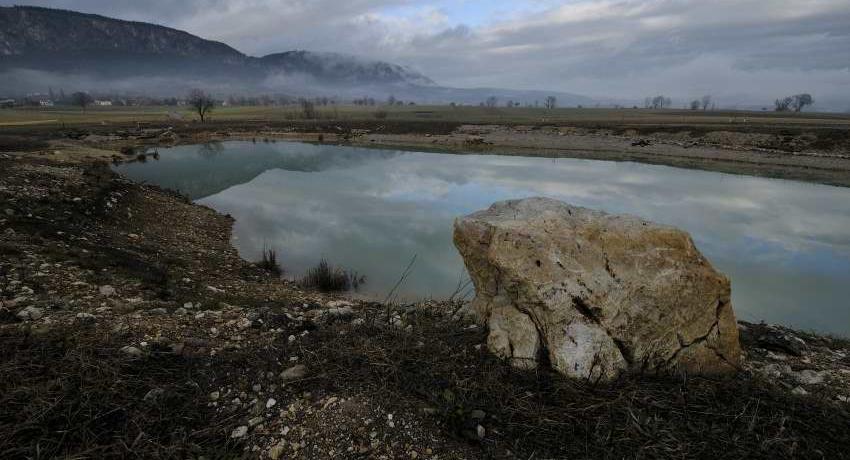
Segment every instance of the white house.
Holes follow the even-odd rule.
[[[94,105],[99,106],[112,106],[113,104],[111,100],[95,100],[94,103]]]

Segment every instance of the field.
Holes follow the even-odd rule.
[[[842,128],[850,128],[850,114],[753,112],[630,109],[562,108],[551,110],[536,108],[504,108],[425,106],[383,106],[369,107],[344,105],[317,107],[317,120],[380,121],[385,114],[387,121],[436,121],[469,124],[504,124],[511,125],[532,124],[611,126],[666,126],[677,127],[688,126],[733,127],[772,126],[812,126]],[[185,107],[152,106],[148,107],[91,107],[84,110],[68,107],[12,109],[0,110],[0,127],[25,126],[68,126],[97,124],[146,122],[151,123],[195,121],[198,117]],[[217,107],[210,118],[214,122],[279,122],[303,120],[301,109],[295,106],[279,107]]]

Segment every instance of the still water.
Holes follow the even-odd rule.
[[[546,196],[613,213],[627,213],[686,229],[712,263],[732,279],[734,306],[739,318],[754,321],[762,320],[850,337],[850,188],[836,187],[623,162],[478,155],[456,155],[286,143],[228,142],[161,149],[159,160],[117,166],[117,170],[134,179],[181,191],[192,199],[236,218],[233,243],[245,259],[258,260],[264,247],[275,248],[287,273],[296,277],[324,257],[332,263],[368,276],[364,294],[383,299],[415,255],[417,260],[399,292],[405,298],[448,297],[466,277],[463,264],[452,243],[452,221],[457,216],[488,207],[493,201],[531,196]]]

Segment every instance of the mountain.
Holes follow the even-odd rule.
[[[425,75],[400,65],[339,54],[302,51],[291,51],[259,57],[249,56],[223,43],[204,39],[180,30],[147,23],[119,20],[98,15],[38,7],[0,7],[0,81],[4,81],[3,90],[17,93],[43,90],[48,86],[95,91],[126,91],[164,96],[182,95],[190,88],[199,86],[219,94],[248,93],[289,93],[294,95],[386,98],[390,95],[420,102],[437,102],[478,103],[491,96],[527,103],[545,99],[544,93],[537,91],[514,91],[494,89],[458,89],[441,87]],[[568,94],[555,94],[563,104],[589,103],[590,99]]]

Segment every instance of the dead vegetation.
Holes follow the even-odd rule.
[[[314,267],[307,270],[306,274],[299,280],[298,284],[305,289],[315,289],[322,292],[343,292],[358,288],[361,284],[365,283],[365,277],[354,272],[350,272],[342,268],[331,265],[326,259],[321,259],[319,263]]]
[[[213,418],[202,401],[205,396],[207,383],[219,369],[163,352],[138,359],[131,359],[119,351],[120,345],[110,334],[92,329],[55,330],[46,336],[33,336],[24,331],[2,331],[0,338],[0,459],[23,458],[188,458],[206,455],[211,458],[236,454],[240,451],[219,434],[226,421]]]
[[[850,445],[847,435],[850,417],[847,409],[828,403],[789,395],[757,377],[743,374],[732,380],[714,381],[702,378],[625,378],[610,386],[590,386],[563,378],[550,371],[527,372],[515,370],[488,354],[481,344],[486,341],[484,330],[464,328],[440,312],[407,309],[402,324],[387,325],[379,311],[355,331],[347,322],[318,330],[312,337],[309,367],[324,370],[320,385],[361,385],[391,401],[417,400],[425,413],[434,413],[440,425],[457,437],[479,444],[488,458],[842,458]]]
[[[280,264],[277,259],[277,252],[273,249],[264,249],[263,251],[261,260],[257,264],[260,268],[265,270],[275,275],[280,276],[283,272]]]
[[[30,152],[45,149],[48,147],[48,143],[40,139],[23,136],[8,136],[4,135],[0,137],[0,152],[4,151],[15,152]]]

